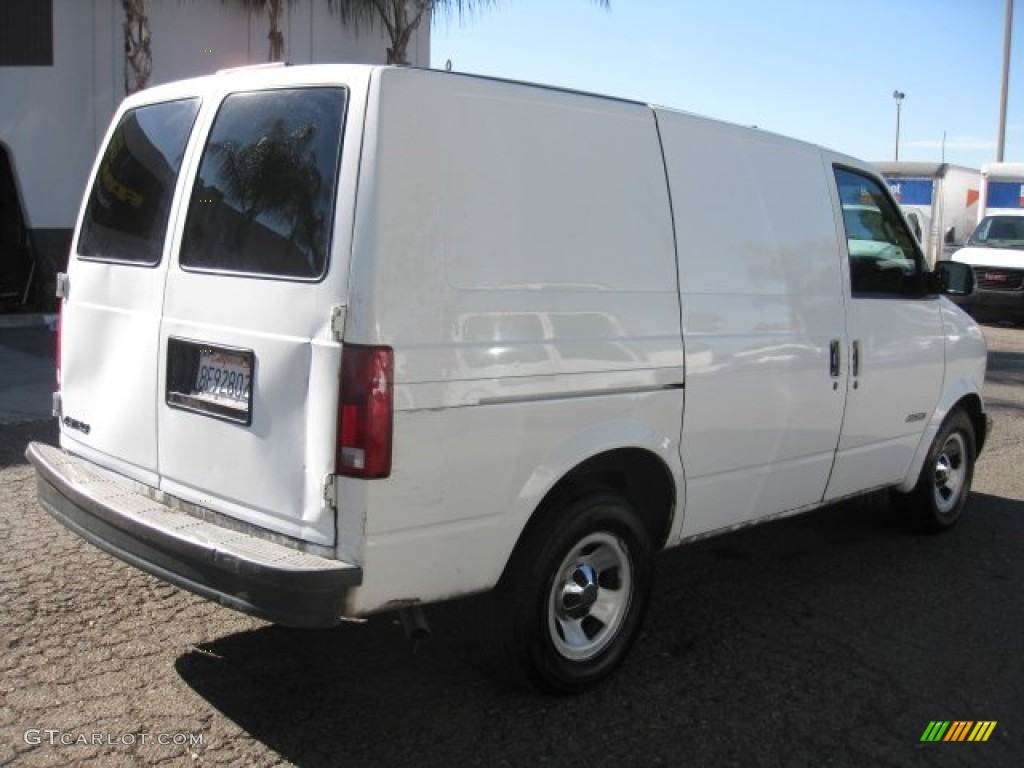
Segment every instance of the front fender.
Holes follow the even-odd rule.
[[[954,385],[946,390],[929,423],[922,436],[906,476],[897,489],[902,492],[909,492],[913,490],[917,483],[931,447],[944,421],[953,410],[971,396],[975,396],[981,401],[981,393],[972,384],[969,380],[958,380]],[[983,440],[983,436],[978,436]]]
[[[942,319],[945,336],[946,358],[944,386],[940,398],[933,411],[931,420],[924,431],[907,474],[897,490],[908,492],[915,487],[931,446],[941,426],[952,410],[976,397],[980,408],[981,424],[987,424],[984,409],[983,389],[987,357],[987,345],[981,329],[967,314],[947,300],[942,308]],[[984,444],[985,434],[978,434],[978,451]]]

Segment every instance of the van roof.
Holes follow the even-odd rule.
[[[1024,162],[995,162],[987,164],[982,167],[982,175],[989,178],[1019,179],[1024,178]]]
[[[919,178],[923,177],[932,178],[944,178],[950,170],[965,171],[974,174],[979,174],[978,169],[941,162],[897,161],[877,161],[872,164],[885,176],[892,177]]]
[[[832,151],[813,143],[765,130],[691,112],[673,107],[661,106],[648,102],[554,85],[455,71],[426,68],[341,63],[292,65],[276,63],[245,66],[221,70],[214,74],[155,86],[126,98],[123,106],[133,106],[214,92],[241,90],[300,84],[307,80],[319,82],[334,80],[341,82],[357,80],[366,81],[376,73],[387,71],[400,72],[413,72],[430,76],[469,78],[600,99],[648,108],[660,117],[674,116],[698,120],[747,134],[754,133],[764,140],[779,142],[827,151]],[[836,159],[858,167],[871,167],[859,159],[832,152]]]

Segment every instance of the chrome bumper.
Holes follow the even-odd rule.
[[[29,445],[25,455],[36,469],[39,502],[58,521],[93,544],[128,563],[173,584],[231,608],[287,626],[304,627],[334,626],[342,617],[347,591],[362,582],[362,569],[355,565],[303,552],[257,536],[228,529],[188,515],[110,478],[92,463],[51,446],[34,442]]]

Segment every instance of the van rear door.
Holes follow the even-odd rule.
[[[332,487],[341,347],[332,332],[332,309],[344,305],[351,220],[345,209],[335,217],[335,202],[339,187],[339,167],[350,167],[342,197],[353,195],[358,155],[343,155],[343,130],[351,101],[349,88],[335,83],[290,83],[285,69],[274,82],[257,90],[229,77],[190,177],[188,212],[174,242],[177,255],[169,271],[160,336],[159,468],[161,489],[187,501],[271,531],[317,544],[334,545],[334,513],[325,498],[325,486]]]
[[[138,481],[154,485],[157,477],[157,424],[156,403],[159,329],[168,257],[165,234],[173,225],[175,192],[187,144],[201,104],[197,97],[136,106],[129,102],[113,125],[97,165],[74,242],[64,294],[58,368],[60,394],[56,409],[61,422],[61,446]]]

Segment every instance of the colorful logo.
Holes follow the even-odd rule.
[[[921,742],[936,742],[940,741],[955,742],[961,742],[965,741],[978,742],[988,741],[998,721],[931,721],[928,725],[920,739]]]
[[[998,208],[1017,209],[1024,208],[1024,185],[1018,181],[1004,181],[988,180],[987,185],[987,195],[986,208]]]
[[[887,179],[890,190],[898,203],[902,205],[931,206],[933,202],[933,181],[929,178],[911,178],[907,179]]]

